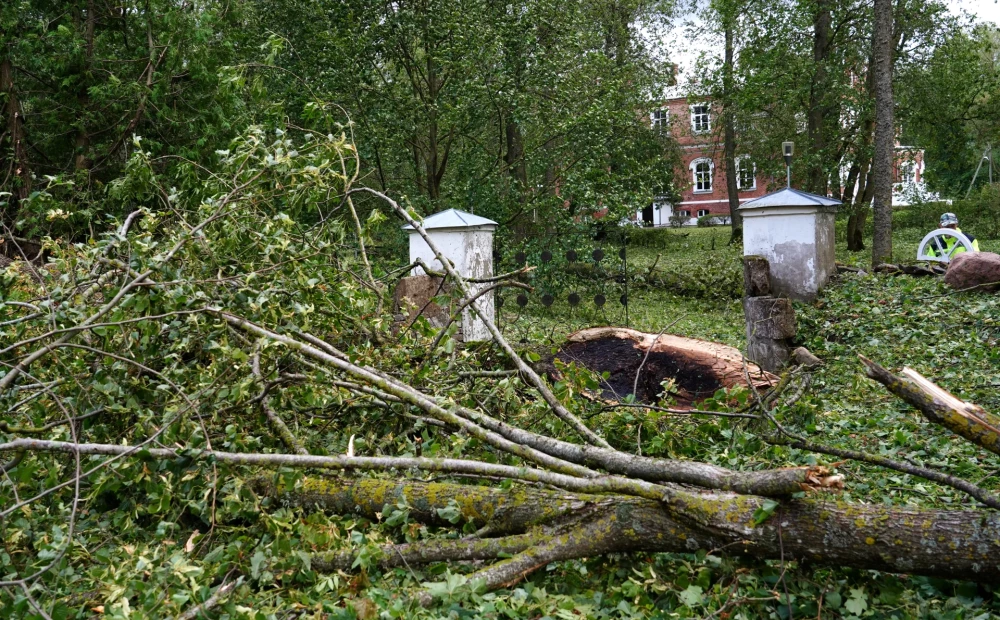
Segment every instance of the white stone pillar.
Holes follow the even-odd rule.
[[[463,277],[480,279],[493,277],[493,235],[497,222],[459,210],[450,209],[428,217],[421,224],[433,242]],[[411,264],[419,257],[433,270],[445,271],[434,253],[415,229],[408,225],[403,227],[409,234],[409,255]],[[484,322],[468,307],[463,313],[462,329],[464,341],[470,342],[491,340],[491,336]],[[478,298],[477,303],[491,321],[495,319],[495,308],[494,293],[490,292]],[[490,285],[469,283],[474,295]],[[423,270],[416,266],[412,275],[423,275]]]
[[[773,295],[806,301],[812,301],[835,272],[835,213],[840,201],[788,188],[742,204],[739,209],[743,217],[744,256],[757,255],[767,258],[770,265]]]

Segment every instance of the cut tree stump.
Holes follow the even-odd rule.
[[[743,257],[744,267],[744,297],[758,297],[771,295],[770,267],[766,258],[758,255],[749,255]]]
[[[766,258],[754,255],[743,256],[744,272],[744,294],[743,305],[746,325],[747,351],[748,357],[766,371],[776,372],[785,366],[789,360],[791,351],[790,340],[796,333],[795,316],[791,301],[785,298],[776,298],[770,295],[771,289],[769,264]]]
[[[581,330],[569,336],[568,342],[556,356],[565,363],[573,362],[600,373],[609,372],[609,377],[602,382],[603,396],[610,399],[620,400],[632,393],[635,385],[637,401],[648,403],[656,402],[662,389],[661,382],[673,378],[675,385],[673,396],[678,406],[689,406],[711,396],[720,388],[747,385],[744,373],[744,357],[738,349],[718,343],[667,334],[656,335],[626,328],[600,327]],[[746,368],[755,387],[768,388],[778,380],[776,376],[764,371],[754,363],[746,362]]]

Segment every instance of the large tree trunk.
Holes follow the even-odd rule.
[[[828,182],[826,167],[824,163],[826,144],[827,105],[826,100],[828,93],[826,61],[829,55],[831,40],[831,27],[832,17],[829,0],[818,0],[814,17],[814,58],[815,68],[810,93],[810,105],[808,115],[808,132],[812,153],[812,164],[809,171],[809,191],[821,195],[826,195]]]
[[[7,159],[1,172],[4,176],[15,181],[11,183],[12,198],[4,209],[2,215],[2,222],[11,227],[16,220],[20,201],[25,199],[31,192],[32,180],[31,171],[28,159],[24,118],[14,79],[14,68],[10,57],[4,57],[0,62],[0,91],[3,95],[2,119],[4,123],[4,131],[0,135],[0,147],[8,153],[0,152],[0,161]]]
[[[739,202],[736,165],[736,150],[735,117],[733,67],[734,57],[733,26],[731,18],[727,18],[725,34],[725,56],[723,85],[724,89],[723,99],[724,129],[724,144],[728,200],[732,226],[730,244],[742,239],[742,217],[739,211]]]
[[[424,523],[449,527],[438,511],[457,506],[463,518],[496,538],[431,541],[389,548],[382,556],[387,567],[401,562],[483,560],[516,554],[477,573],[491,589],[508,585],[553,561],[620,552],[693,552],[700,549],[758,558],[809,561],[817,564],[993,582],[1000,578],[1000,513],[975,511],[909,510],[889,506],[845,504],[832,497],[783,501],[761,524],[756,514],[768,499],[717,492],[699,493],[699,503],[660,502],[625,496],[582,495],[528,488],[501,489],[444,483],[400,482],[396,480],[307,479],[299,490],[287,491],[259,481],[256,490],[285,504],[376,519],[385,505],[407,504],[411,518]],[[349,568],[354,556],[350,552],[320,555],[312,564],[319,569]]]
[[[873,161],[874,193],[874,232],[872,262],[873,267],[886,262],[892,262],[892,177],[895,137],[892,83],[892,61],[893,9],[891,0],[875,0],[875,25],[873,38],[874,76],[876,112],[875,131],[875,148]]]

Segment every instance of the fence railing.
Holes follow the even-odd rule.
[[[596,324],[622,326],[629,326],[629,269],[627,236],[624,231],[608,234],[597,227],[580,232],[528,235],[495,251],[495,271],[500,272],[511,271],[530,264],[535,267],[526,280],[534,290],[511,289],[500,292],[496,297],[497,317],[503,329],[516,332],[523,331],[524,335],[541,324],[571,331]]]

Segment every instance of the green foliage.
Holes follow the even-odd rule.
[[[976,170],[980,163],[986,147],[998,140],[997,128],[1000,117],[1000,69],[998,58],[1000,42],[994,29],[980,26],[969,31],[956,30],[939,46],[935,47],[927,65],[908,69],[899,81],[902,120],[909,139],[926,149],[926,179],[931,187],[949,197],[962,197],[968,191]],[[988,172],[983,168],[976,182],[981,186],[987,182]]]
[[[269,73],[268,85],[294,112],[305,95],[303,83],[341,104],[352,119],[365,167],[373,171],[372,184],[406,197],[421,214],[454,207],[484,215],[521,231],[550,226],[572,217],[609,209],[613,221],[646,205],[656,192],[669,194],[672,172],[663,161],[673,155],[668,138],[650,129],[640,110],[647,109],[670,79],[665,66],[652,60],[651,38],[642,36],[639,28],[657,29],[669,7],[666,3],[586,1],[568,4],[549,0],[534,0],[502,5],[478,0],[459,4],[436,1],[383,4],[364,2],[259,2],[258,12],[285,44],[275,61],[282,71]]]
[[[954,212],[959,219],[961,228],[977,237],[992,238],[1000,238],[1000,187],[986,185],[976,192],[972,193],[968,199],[951,201],[951,203],[937,202],[918,203],[907,207],[896,215],[895,220],[900,226],[911,230],[928,232],[938,227],[940,215],[945,212]]]

